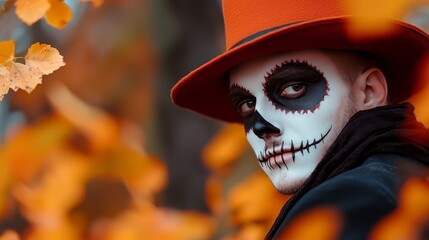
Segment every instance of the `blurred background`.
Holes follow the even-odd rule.
[[[241,125],[226,125],[175,107],[170,100],[170,89],[184,75],[224,51],[224,36],[220,1],[180,0],[113,0],[80,2],[76,0],[65,0],[73,14],[70,22],[61,30],[48,25],[43,18],[30,27],[18,18],[13,7],[8,8],[5,1],[0,2],[3,9],[0,14],[0,41],[13,39],[16,44],[15,55],[24,56],[31,43],[40,42],[52,45],[63,55],[66,65],[53,73],[43,77],[43,82],[30,95],[21,90],[8,93],[0,104],[0,233],[3,239],[230,239],[262,239],[288,196],[277,194],[261,171],[247,145]],[[425,1],[388,1],[392,6],[401,7],[401,17],[429,30],[429,7]],[[429,114],[426,106],[428,93],[423,89],[414,99],[419,116],[425,123],[429,123]],[[429,73],[422,73],[426,78]]]

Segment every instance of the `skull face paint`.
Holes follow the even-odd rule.
[[[274,185],[281,193],[295,193],[311,173],[319,162],[348,120],[355,112],[346,81],[339,72],[331,57],[316,50],[305,50],[260,57],[244,63],[233,69],[230,76],[230,93],[231,101],[243,118],[247,138],[255,153],[262,168],[270,178]]]

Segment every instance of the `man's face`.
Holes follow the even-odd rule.
[[[279,192],[288,193],[295,193],[313,171],[348,120],[355,112],[351,99],[351,95],[348,85],[329,56],[316,50],[307,50],[260,57],[241,64],[232,71],[230,77],[230,93],[232,102],[242,116],[248,140],[253,149],[262,168],[269,177]]]

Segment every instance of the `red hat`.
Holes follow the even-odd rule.
[[[179,106],[216,119],[231,122],[242,122],[242,119],[229,100],[229,70],[247,60],[269,54],[288,51],[306,49],[337,49],[362,50],[376,54],[385,64],[390,95],[390,100],[394,103],[402,101],[410,97],[417,81],[415,69],[421,59],[429,50],[429,37],[427,33],[415,26],[399,20],[392,20],[391,29],[388,34],[351,39],[347,34],[346,27],[354,19],[346,5],[348,0],[223,0],[223,10],[225,26],[226,44],[226,52],[206,63],[190,73],[178,82],[173,88],[171,94],[173,102]]]

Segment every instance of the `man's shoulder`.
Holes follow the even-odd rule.
[[[351,188],[355,191],[368,189],[379,189],[387,191],[397,191],[405,181],[412,177],[424,177],[427,172],[429,165],[422,163],[411,158],[393,154],[384,154],[382,155],[375,155],[369,158],[361,165],[353,169],[344,172],[328,180],[320,185],[320,190],[327,190],[332,187],[336,188],[341,187],[349,188],[350,187],[360,187],[359,189]]]
[[[339,202],[356,198],[356,200],[363,201],[372,199],[376,201],[383,197],[383,204],[396,204],[396,200],[398,191],[404,182],[411,177],[419,177],[424,175],[427,171],[428,166],[409,158],[398,155],[388,154],[390,155],[376,155],[369,158],[361,165],[353,169],[344,172],[328,180],[311,190],[301,198],[299,202],[314,198],[318,202]]]
[[[331,206],[336,208],[344,215],[345,223],[343,235],[343,239],[364,239],[366,235],[374,224],[391,212],[397,207],[398,196],[398,192],[403,183],[411,177],[420,176],[428,167],[408,158],[396,155],[378,155],[369,158],[361,165],[353,169],[340,174],[332,178],[312,189],[299,199],[290,212],[284,224],[300,214],[311,209],[321,206]]]

